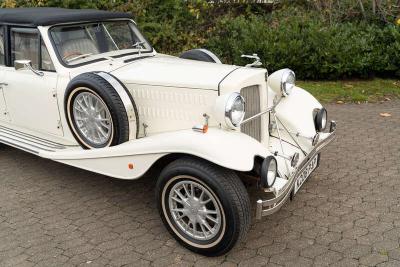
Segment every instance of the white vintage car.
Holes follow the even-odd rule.
[[[261,64],[254,54],[255,62],[246,66],[223,65],[213,53],[201,48],[185,52],[179,57],[158,54],[140,32],[129,14],[92,10],[74,10],[51,8],[28,8],[24,9],[0,9],[0,142],[45,158],[108,176],[123,179],[137,179],[149,173],[157,173],[156,200],[160,215],[167,229],[184,246],[198,253],[213,256],[227,253],[248,232],[253,211],[245,185],[253,183],[264,196],[255,203],[255,218],[275,213],[289,198],[293,197],[319,162],[319,151],[335,137],[336,123],[332,121],[328,127],[326,109],[309,93],[295,85],[295,73],[287,68],[269,75],[266,69],[256,67]]]

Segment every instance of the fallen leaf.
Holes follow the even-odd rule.
[[[344,102],[340,100],[335,103],[339,104],[343,104]]]
[[[386,100],[384,101],[388,101],[392,100],[388,97],[383,98]]]
[[[385,112],[384,113],[380,113],[380,116],[384,117],[388,117],[393,116],[389,113]]]
[[[345,84],[344,86],[348,88],[353,88],[354,86],[350,84]]]

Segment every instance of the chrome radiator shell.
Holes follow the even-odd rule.
[[[257,84],[252,86],[242,88],[240,92],[246,102],[245,105],[245,110],[246,114],[244,119],[251,117],[261,112],[260,88]],[[261,142],[261,137],[262,139],[261,133],[262,129],[261,122],[261,116],[254,119],[242,125],[241,126],[241,132],[242,132],[248,135]]]

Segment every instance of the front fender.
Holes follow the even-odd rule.
[[[276,106],[275,110],[278,117],[281,122],[294,134],[298,133],[302,136],[308,138],[300,138],[300,142],[311,149],[311,143],[310,139],[316,134],[314,119],[314,111],[317,109],[321,109],[322,105],[309,93],[303,89],[298,87],[295,87],[290,95],[281,99],[280,103]]]
[[[256,156],[266,157],[271,154],[266,147],[254,139],[240,132],[223,130],[222,129],[210,128],[208,132],[204,134],[190,130],[184,130],[159,134],[127,142],[117,146],[106,148],[91,150],[71,150],[60,152],[44,152],[40,154],[41,156],[70,165],[113,177],[125,179],[133,179],[138,178],[144,174],[159,158],[172,153],[179,153],[191,155],[204,159],[226,168],[238,171],[249,171],[253,169],[255,155]],[[127,165],[134,166],[134,168],[129,169]]]

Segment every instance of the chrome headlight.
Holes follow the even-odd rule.
[[[264,188],[269,188],[273,186],[275,182],[277,176],[277,172],[278,168],[277,167],[277,163],[276,159],[272,156],[268,156],[263,162],[262,164],[261,171],[261,186]]]
[[[317,132],[321,132],[325,130],[327,125],[328,118],[327,111],[325,108],[321,108],[317,113],[315,117],[315,127]]]
[[[288,69],[282,69],[271,74],[268,79],[268,85],[275,93],[283,96],[287,96],[291,94],[292,91],[295,86],[295,83],[296,79],[295,74],[292,70]]]
[[[240,94],[236,93],[232,93],[227,100],[225,108],[225,120],[228,126],[233,127],[231,128],[237,127],[240,125],[244,118],[245,114],[245,101],[243,97]]]
[[[296,79],[295,74],[292,70],[288,69],[286,69],[283,74],[282,77],[281,86],[282,94],[285,96],[289,96],[292,91],[293,87],[294,89]]]
[[[235,129],[240,126],[244,118],[245,114],[245,100],[240,94],[235,92],[235,93],[226,94],[221,96],[217,97],[216,102],[214,108],[214,119],[223,126],[231,129]]]

